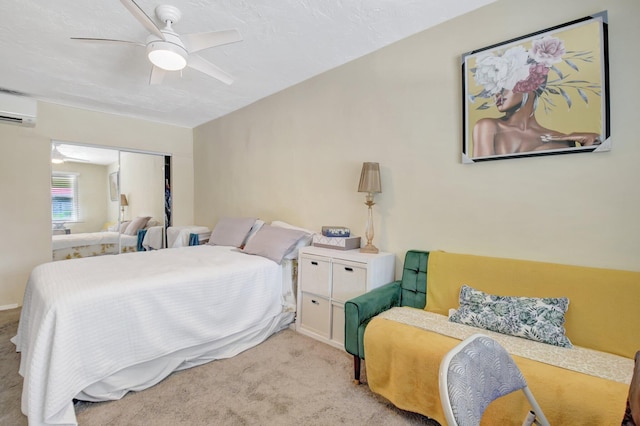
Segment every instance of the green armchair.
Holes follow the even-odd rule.
[[[365,359],[363,338],[366,326],[373,317],[382,312],[396,306],[407,306],[424,309],[426,302],[426,273],[429,253],[425,251],[411,250],[406,253],[401,280],[392,282],[355,298],[348,300],[345,304],[345,350],[354,356],[354,383],[360,383],[361,360]]]

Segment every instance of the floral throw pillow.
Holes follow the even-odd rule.
[[[539,298],[504,296],[491,295],[463,284],[460,293],[459,302],[460,306],[448,319],[453,322],[469,325],[504,334],[521,337],[528,339],[558,346],[571,348],[572,344],[566,336],[564,326],[566,313],[569,303],[569,298]]]

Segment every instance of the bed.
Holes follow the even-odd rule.
[[[263,341],[270,335],[287,327],[295,318],[294,261],[299,247],[310,243],[312,235],[299,230],[284,228],[278,231],[273,224],[261,227],[246,244],[216,245],[216,227],[208,244],[170,249],[138,252],[123,256],[102,256],[47,263],[34,268],[28,281],[17,335],[12,340],[21,354],[20,373],[23,377],[22,411],[28,416],[30,424],[76,424],[73,399],[96,401],[119,399],[128,392],[146,389],[175,371],[199,365],[214,360],[233,356]],[[273,237],[288,232],[287,239]],[[278,242],[276,255],[273,240]]]

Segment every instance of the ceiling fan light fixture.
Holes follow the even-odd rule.
[[[52,150],[51,161],[52,164],[61,164],[65,162],[65,158],[64,157],[57,148],[58,147],[54,145]]]
[[[147,54],[150,61],[155,66],[167,71],[176,71],[181,70],[187,66],[187,53],[185,49],[174,44],[164,41],[150,42],[147,47]]]

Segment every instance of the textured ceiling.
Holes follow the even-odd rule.
[[[142,47],[133,45],[93,44],[70,40],[70,37],[107,38],[145,42],[148,32],[118,0],[100,0],[84,1],[0,0],[4,22],[0,27],[0,90],[15,91],[49,102],[147,119],[191,128],[229,113],[302,81],[495,0],[167,0],[136,0],[137,4],[156,22],[155,7],[161,4],[170,4],[180,9],[183,18],[172,27],[178,34],[236,29],[243,35],[243,41],[202,51],[198,54],[232,75],[236,81],[229,86],[190,68],[167,75],[161,85],[148,85],[151,66]]]

